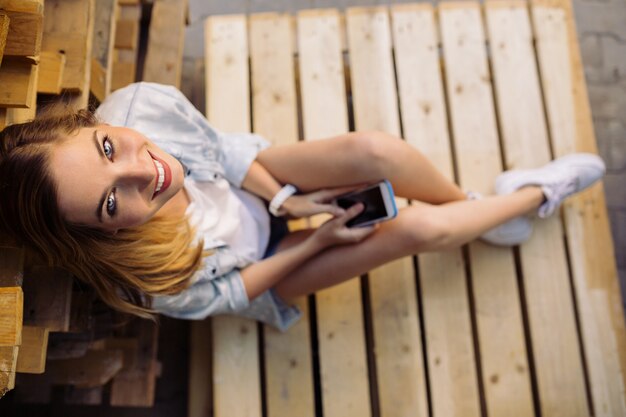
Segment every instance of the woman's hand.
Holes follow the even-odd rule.
[[[357,227],[349,228],[345,225],[349,220],[357,216],[364,208],[363,203],[358,203],[348,209],[341,215],[329,220],[323,224],[311,235],[311,239],[314,239],[317,244],[324,248],[329,246],[359,242],[376,230],[377,225],[365,227]]]
[[[340,216],[344,214],[345,210],[330,203],[335,197],[362,187],[361,185],[320,190],[307,194],[293,195],[286,200],[278,211],[280,215],[287,215],[291,218],[298,218],[307,217],[322,213],[328,213],[334,216]]]

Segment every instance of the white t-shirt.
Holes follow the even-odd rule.
[[[186,211],[192,225],[197,228],[197,233],[221,240],[228,244],[238,259],[238,264],[247,264],[261,260],[268,244],[270,235],[270,222],[269,215],[262,200],[256,196],[244,190],[233,187],[223,178],[217,180],[213,182],[199,182],[187,177],[184,181],[184,186],[189,196],[191,202]]]

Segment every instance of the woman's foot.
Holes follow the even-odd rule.
[[[526,186],[540,186],[544,196],[544,200],[537,210],[537,215],[541,218],[549,217],[557,210],[566,198],[587,188],[602,178],[606,171],[605,164],[599,156],[586,153],[577,153],[561,157],[537,169],[513,170],[502,173],[496,180],[495,190],[497,194],[508,194]]]

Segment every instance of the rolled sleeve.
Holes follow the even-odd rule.
[[[220,142],[221,161],[224,171],[226,179],[233,185],[240,188],[243,181],[252,163],[256,158],[259,152],[269,147],[271,143],[258,134],[250,133],[227,133],[219,132],[218,135]]]
[[[239,270],[233,270],[227,274],[211,279],[200,279],[182,292],[172,296],[157,296],[153,298],[152,308],[162,314],[175,318],[200,320],[216,314],[235,314],[247,308],[250,304]]]

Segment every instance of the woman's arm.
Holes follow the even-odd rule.
[[[336,216],[342,215],[345,210],[328,203],[335,197],[359,187],[359,185],[343,187],[316,191],[306,194],[293,195],[286,200],[279,211],[281,215],[287,214],[295,218],[306,217],[321,213],[329,213]],[[256,161],[253,161],[242,183],[242,188],[268,201],[270,201],[276,194],[281,189],[282,185],[269,173],[265,167]]]
[[[328,221],[321,226],[310,236],[302,242],[261,261],[255,263],[241,270],[241,274],[248,297],[251,300],[278,283],[297,267],[327,247],[334,245],[359,242],[371,233],[376,227],[354,228],[345,227],[346,222],[360,213],[365,207],[360,203],[346,210],[344,214]]]
[[[281,189],[282,185],[278,183],[276,179],[257,161],[253,161],[242,183],[242,188],[268,201],[272,199],[277,192]]]

